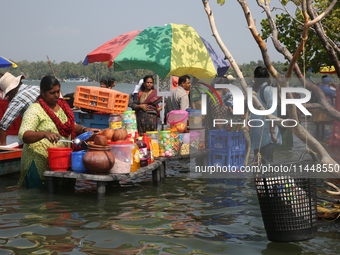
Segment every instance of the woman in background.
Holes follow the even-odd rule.
[[[150,131],[157,131],[157,114],[161,111],[162,107],[158,107],[158,103],[161,101],[162,97],[157,96],[157,91],[154,87],[154,78],[152,75],[148,75],[143,78],[143,83],[138,94],[138,98],[136,96],[132,105],[132,109],[135,110],[137,117],[137,126],[139,135],[142,136],[145,132]]]

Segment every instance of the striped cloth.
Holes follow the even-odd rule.
[[[12,124],[19,115],[19,113],[22,117],[24,113],[31,104],[35,102],[40,94],[40,88],[37,86],[26,85],[22,84],[19,89],[19,90],[15,96],[11,101],[9,104],[7,109],[0,122],[0,128],[5,131],[7,131]]]

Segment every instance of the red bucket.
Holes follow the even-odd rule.
[[[72,149],[67,147],[60,147],[56,148],[47,148],[49,160],[49,165],[52,171],[67,171],[70,166],[70,161]]]

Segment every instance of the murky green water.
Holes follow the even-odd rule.
[[[312,240],[294,243],[274,243],[268,241],[262,220],[261,214],[252,180],[242,179],[191,179],[189,172],[189,160],[168,162],[166,182],[159,187],[153,187],[151,174],[121,183],[121,187],[111,187],[103,200],[97,201],[93,184],[79,182],[77,191],[63,190],[54,195],[50,195],[44,190],[27,190],[7,187],[17,184],[18,176],[0,178],[0,254],[166,254],[293,254],[339,254],[340,221],[330,222],[318,220],[318,237]],[[292,150],[276,150],[275,159],[297,158],[305,150],[305,145],[296,139]],[[325,137],[321,139],[324,144],[331,132],[331,127],[327,127]],[[329,153],[338,158],[338,151],[333,149]],[[319,189],[324,185],[320,181]]]

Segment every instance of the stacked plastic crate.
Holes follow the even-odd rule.
[[[77,86],[76,91],[74,96],[74,100],[73,105],[78,107],[100,112],[109,113],[116,113],[121,114],[126,111],[128,107],[129,95],[118,91],[104,88],[97,87]]]
[[[209,130],[209,147],[210,153],[208,162],[209,166],[218,166],[222,167],[224,166],[229,167],[235,166],[237,170],[244,165],[245,156],[246,150],[246,141],[245,137],[244,132],[228,132],[224,130]]]

